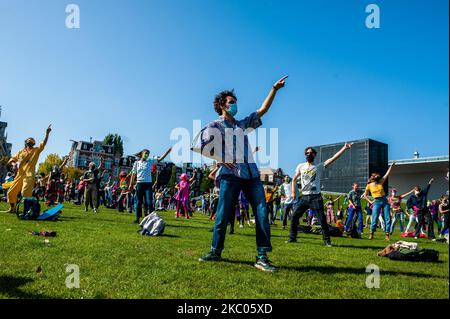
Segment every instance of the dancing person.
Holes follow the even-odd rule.
[[[418,239],[422,230],[424,227],[426,222],[428,222],[427,233],[428,231],[428,239],[435,241],[434,228],[433,222],[429,211],[427,205],[427,198],[429,190],[431,186],[434,181],[434,178],[431,178],[427,186],[424,188],[417,186],[414,187],[414,193],[410,197],[407,202],[407,207],[411,208],[417,212],[418,224],[415,233],[414,238]]]
[[[150,151],[147,149],[142,150],[139,154],[140,159],[135,162],[133,166],[129,189],[131,192],[135,187],[135,209],[136,217],[133,223],[139,224],[142,213],[143,204],[148,213],[153,210],[152,199],[153,198],[152,191],[152,167],[155,162],[161,162],[172,150],[171,146],[161,157],[157,157],[156,160],[150,159]]]
[[[344,230],[348,236],[350,236],[354,226],[353,220],[354,218],[354,214],[357,214],[357,218],[354,219],[358,221],[358,232],[361,236],[363,233],[363,220],[361,200],[362,199],[363,191],[359,187],[358,183],[352,183],[352,190],[348,194],[348,210],[347,208],[348,214],[347,219],[345,223]]]
[[[439,213],[442,215],[443,223],[441,234],[446,234],[444,233],[448,232],[449,226],[449,200],[447,195],[442,195],[440,199],[439,209]]]
[[[88,212],[90,205],[94,212],[94,213],[98,213],[98,190],[97,186],[99,178],[99,172],[101,168],[102,170],[103,164],[103,156],[100,159],[100,164],[98,169],[93,161],[88,164],[88,171],[85,172],[83,176],[83,181],[85,182],[84,199],[85,208],[85,212]]]
[[[281,191],[281,201],[283,209],[282,224],[283,231],[285,228],[286,230],[287,220],[291,213],[293,206],[294,203],[297,199],[297,191],[294,198],[293,196],[292,198],[292,188],[291,181],[289,176],[285,176],[284,179],[284,183],[282,184]]]
[[[181,174],[180,181],[174,188],[178,190],[175,198],[177,202],[176,213],[175,217],[178,218],[183,215],[181,213],[182,208],[186,219],[190,219],[188,206],[189,204],[189,187],[191,183],[195,180],[196,176],[196,170],[194,170],[194,174],[190,179],[186,173]]]
[[[131,178],[131,173],[127,173],[123,170],[119,175],[119,182],[120,194],[117,200],[117,206],[118,212],[124,212],[125,208],[124,203],[126,199],[128,211],[131,212],[131,207],[130,203],[131,201],[130,197],[132,196],[130,191],[129,188],[129,182]],[[110,185],[107,189],[111,189]],[[112,194],[111,196],[111,202],[112,200]]]
[[[368,202],[367,201],[365,209],[366,215],[365,223],[364,228],[368,228],[372,221],[372,213],[373,205]]]
[[[16,166],[17,170],[12,186],[8,189],[7,200],[11,207],[5,213],[16,213],[16,209],[19,193],[25,200],[32,199],[33,191],[35,184],[35,174],[36,166],[39,156],[46,146],[51,129],[51,125],[49,125],[46,131],[45,137],[38,147],[34,147],[36,143],[34,138],[27,138],[25,141],[25,147],[9,159],[8,165]]]
[[[270,225],[274,225],[274,196],[278,189],[278,185],[273,188],[266,186],[264,188],[267,208],[269,220],[269,223]]]
[[[395,228],[395,225],[398,220],[400,223],[400,230],[402,234],[404,231],[404,224],[403,226],[404,218],[404,212],[402,207],[401,206],[402,199],[406,198],[408,196],[414,192],[414,189],[402,195],[399,195],[397,190],[395,188],[391,190],[391,195],[388,199],[391,207],[392,213],[392,220],[390,230],[390,234],[392,235]]]
[[[382,178],[380,173],[376,172],[372,173],[364,193],[363,196],[370,204],[373,204],[372,215],[372,221],[370,231],[370,235],[369,239],[373,240],[380,214],[381,211],[383,214],[385,224],[384,228],[385,234],[385,239],[388,240],[390,239],[390,206],[388,201],[385,195],[384,186],[385,182],[389,176],[396,162],[393,162],[389,167],[385,175]],[[374,200],[370,200],[368,196],[369,191]]]
[[[345,143],[344,145],[335,155],[324,162],[316,164],[314,163],[317,153],[315,149],[311,147],[307,147],[304,152],[306,158],[306,162],[302,163],[297,166],[295,175],[292,181],[292,197],[296,196],[297,181],[300,177],[302,196],[294,205],[290,229],[290,234],[287,243],[293,243],[297,241],[298,229],[299,221],[303,214],[309,209],[311,209],[317,217],[320,223],[322,230],[324,244],[328,247],[332,247],[329,231],[329,226],[327,223],[324,208],[323,199],[321,193],[321,178],[323,171],[331,165],[353,146],[353,143]]]
[[[220,164],[220,168],[217,174],[220,192],[211,248],[210,252],[198,260],[203,261],[220,261],[224,245],[227,225],[231,215],[233,214],[240,191],[243,191],[252,208],[256,225],[256,241],[258,254],[254,266],[259,270],[272,272],[276,270],[267,257],[267,253],[273,250],[270,240],[270,228],[263,188],[259,171],[253,157],[248,140],[248,132],[261,126],[261,119],[269,109],[279,89],[284,87],[287,75],[274,84],[262,105],[258,110],[242,120],[236,120],[237,108],[237,99],[233,91],[224,91],[215,96],[214,107],[220,118],[204,127],[194,140],[192,149],[206,156],[217,160]],[[237,143],[232,143],[236,135]],[[221,155],[217,150],[222,149]],[[225,147],[221,147],[223,141]]]
[[[334,203],[339,200],[342,196],[342,194],[335,199],[333,201],[332,196],[329,196],[328,200],[325,205],[326,207],[326,216],[327,222],[329,225],[336,224],[337,218],[336,220],[336,216],[334,213]]]
[[[442,225],[442,221],[440,217],[439,210],[439,201],[433,200],[432,200],[430,204],[428,206],[431,216],[431,221],[429,222],[434,223],[435,221],[438,227],[438,233],[439,237],[441,237]]]
[[[242,190],[239,195],[239,199],[240,217],[240,228],[242,228],[244,227],[244,223],[247,222],[247,224],[250,228],[251,224],[250,225],[249,207],[249,203],[245,196],[244,192]]]

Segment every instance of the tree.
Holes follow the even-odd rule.
[[[55,165],[61,165],[63,161],[61,157],[57,154],[52,153],[54,154],[50,154],[46,157],[45,161],[39,164],[38,173],[44,173],[46,176],[49,175],[52,170],[52,167]]]
[[[66,167],[64,170],[65,176],[72,181],[79,180],[81,176],[82,176],[84,172],[81,170],[77,168],[73,167]]]
[[[214,182],[208,178],[210,172],[209,168],[206,168],[203,173],[203,175],[200,186],[200,191],[202,194],[210,191],[210,189],[214,187]]]
[[[106,135],[103,141],[103,145],[112,145],[114,148],[114,153],[117,153],[121,155],[119,156],[123,156],[124,152],[123,145],[123,140],[120,135],[116,133],[117,134],[115,134],[110,133]]]
[[[174,194],[175,188],[175,186],[177,182],[176,177],[177,173],[177,169],[176,165],[173,165],[171,171],[171,175],[168,183],[168,187],[170,191]]]

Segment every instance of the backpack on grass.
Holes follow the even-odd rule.
[[[153,212],[144,218],[140,224],[141,229],[140,232],[141,235],[150,236],[159,236],[163,234],[164,232],[166,222],[155,212]]]

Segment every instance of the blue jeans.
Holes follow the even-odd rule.
[[[236,205],[241,189],[251,206],[255,217],[257,251],[259,255],[263,255],[267,252],[273,251],[270,241],[270,228],[264,192],[263,186],[259,178],[256,178],[248,180],[239,178],[233,175],[222,175],[220,181],[220,192],[217,207],[216,217],[213,232],[211,251],[219,255],[223,252],[227,225],[231,215],[234,216]]]
[[[391,223],[390,233],[392,234],[395,228],[395,225],[398,220],[400,223],[400,230],[402,234],[404,231],[404,215],[403,211],[399,211],[401,212],[394,213],[394,217]]]
[[[152,183],[137,183],[136,186],[135,199],[135,203],[136,221],[140,221],[139,220],[142,215],[142,206],[144,205],[145,208],[147,212],[151,213],[153,211],[152,190]]]
[[[349,206],[348,211],[348,216],[346,222],[345,221],[344,232],[346,232],[351,231],[354,225],[353,226],[352,222],[355,212],[357,215],[357,217],[359,221],[358,226],[358,231],[360,234],[363,233],[363,218],[362,211],[361,207],[351,208]]]
[[[384,218],[385,224],[385,231],[388,235],[391,228],[390,210],[390,206],[385,196],[380,198],[376,198],[374,201],[372,213],[371,233],[375,232],[380,214],[380,210],[382,213]]]

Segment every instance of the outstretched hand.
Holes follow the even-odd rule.
[[[355,143],[345,143],[344,147],[346,150],[350,149],[353,145]]]
[[[275,90],[278,90],[284,87],[285,85],[285,81],[288,77],[287,75],[285,76],[276,82],[273,87],[274,87]]]
[[[52,124],[50,124],[47,129],[46,132],[47,136],[52,130],[52,127],[51,129]]]

